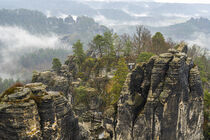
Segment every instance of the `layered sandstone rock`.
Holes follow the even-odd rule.
[[[203,109],[203,93],[199,73],[197,68],[186,54],[187,50],[186,46],[182,46],[182,48],[178,48],[178,51],[173,49],[166,53],[159,56],[152,57],[149,62],[136,67],[136,69],[130,74],[128,76],[122,92],[118,105],[116,133],[115,138],[119,140],[131,139],[136,140],[152,140],[156,139],[165,140],[176,140],[180,139],[187,140],[197,140],[202,139]]]
[[[22,139],[26,140],[31,139],[50,140],[54,139],[63,140],[75,140],[79,139],[79,131],[78,120],[75,118],[68,101],[62,93],[58,92],[46,91],[46,86],[41,83],[34,83],[32,84],[28,84],[24,86],[20,87],[14,87],[2,95],[0,99],[0,139],[6,139],[13,140]]]

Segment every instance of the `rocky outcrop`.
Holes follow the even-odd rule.
[[[40,82],[46,85],[47,86],[46,88],[47,90],[63,92],[66,98],[70,101],[71,101],[72,95],[71,88],[70,84],[72,80],[71,81],[71,76],[67,75],[69,76],[60,75],[53,71],[45,71],[43,72],[39,72],[41,73],[36,72],[33,74],[32,81],[33,83],[38,82]]]
[[[75,56],[68,56],[68,58],[65,63],[65,64],[62,65],[60,70],[58,71],[51,70],[42,72],[34,72],[32,78],[32,83],[39,82],[40,82],[46,85],[47,86],[46,89],[48,90],[55,91],[59,91],[63,92],[66,98],[71,102],[72,102],[72,94],[74,86],[73,82],[74,83],[77,83],[78,81],[76,78],[76,76],[78,72],[78,65],[77,67]]]
[[[22,139],[26,140],[31,139],[50,140],[54,139],[63,140],[75,140],[80,139],[79,132],[78,120],[75,118],[70,105],[68,101],[63,94],[64,93],[59,92],[47,91],[45,85],[41,83],[31,83],[33,84],[28,84],[24,86],[12,87],[3,94],[0,99],[0,139],[6,139],[13,140]]]
[[[189,140],[187,139],[196,140],[202,139],[203,131],[202,132],[203,116],[203,93],[199,73],[197,68],[193,63],[193,61],[186,56],[187,49],[185,45],[180,48],[180,47],[176,50],[172,49],[167,53],[152,57],[149,62],[136,67],[128,76],[118,103],[116,132],[115,138],[119,140],[131,139],[136,140],[152,140],[156,139],[165,140],[175,140],[180,139]]]

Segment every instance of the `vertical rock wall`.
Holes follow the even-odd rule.
[[[203,116],[203,93],[199,73],[197,68],[193,63],[191,59],[186,56],[186,47],[178,50],[171,50],[167,53],[151,58],[149,62],[137,67],[128,77],[123,89],[121,97],[118,104],[118,108],[116,132],[116,139],[121,140],[129,139],[140,140],[152,140],[156,139],[165,140],[183,140],[197,140],[202,139],[203,131],[202,132]]]

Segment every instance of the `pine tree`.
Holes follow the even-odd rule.
[[[52,66],[53,64],[52,69],[57,72],[60,71],[61,67],[61,63],[59,59],[57,58],[53,58],[52,64]]]
[[[77,58],[77,62],[79,65],[80,67],[83,62],[85,58],[85,54],[83,49],[83,45],[80,41],[79,39],[75,44],[74,42],[72,49],[73,47],[74,56],[78,57]]]
[[[168,48],[168,46],[166,44],[165,39],[162,33],[158,32],[152,37],[152,52],[156,53],[157,54],[164,53],[162,52],[167,52]]]

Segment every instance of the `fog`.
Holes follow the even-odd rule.
[[[210,45],[209,47],[210,41],[209,37],[210,39],[210,34],[206,34],[202,32],[196,32],[191,36],[195,39],[191,40],[186,40],[186,42],[187,42],[191,45],[195,44],[203,48],[205,48],[209,50],[210,52]]]
[[[99,23],[108,27],[113,28],[116,32],[120,32],[118,30],[119,27],[118,26],[134,26],[141,25],[155,27],[163,27],[172,25],[185,22],[191,18],[187,16],[185,17],[181,17],[184,15],[177,15],[177,17],[173,18],[167,18],[161,19],[161,18],[157,20],[156,19],[152,19],[152,17],[150,17],[145,13],[141,13],[143,14],[134,15],[137,17],[141,17],[146,19],[138,20],[122,21],[109,19],[102,15],[98,15],[94,17],[94,20]],[[146,18],[148,17],[149,19]],[[124,28],[126,27],[122,27]]]
[[[54,34],[48,35],[50,36],[42,35],[34,35],[25,30],[18,27],[0,26],[0,58],[1,56],[0,65],[0,76],[4,78],[14,77],[13,73],[14,73],[21,70],[20,66],[18,64],[18,58],[22,55],[26,53],[30,53],[38,49],[44,48],[51,48],[66,47],[66,44],[61,43],[59,39],[59,37]]]

